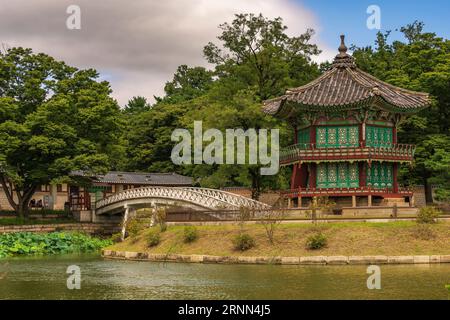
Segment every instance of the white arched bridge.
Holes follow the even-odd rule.
[[[144,207],[150,205],[182,206],[197,210],[202,210],[206,209],[210,210],[237,209],[243,207],[255,210],[270,209],[269,205],[243,196],[220,190],[204,188],[188,187],[140,187],[142,188],[129,189],[109,196],[96,202],[95,207],[95,213],[98,215],[115,213],[123,211],[128,207]]]

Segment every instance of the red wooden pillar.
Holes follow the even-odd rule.
[[[398,171],[398,163],[394,163],[393,166],[393,191],[396,195],[397,194],[399,190],[398,183],[398,177],[397,179]]]
[[[293,170],[291,178],[291,190],[297,189],[298,188],[298,184],[300,172],[300,165],[298,164],[294,164],[293,166]]]
[[[366,167],[366,163],[364,162],[359,162],[358,168],[359,172],[359,186],[361,187],[365,187],[366,185],[366,176],[367,172]]]
[[[315,163],[310,163],[309,168],[309,187],[312,188],[316,188],[316,180],[317,168],[317,164]]]

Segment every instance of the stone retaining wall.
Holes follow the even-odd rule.
[[[120,227],[115,224],[105,224],[83,223],[68,223],[64,224],[46,224],[26,225],[22,225],[0,226],[0,234],[4,233],[21,232],[44,232],[67,231],[78,231],[85,232],[91,234],[111,234],[115,233],[120,232]]]
[[[212,263],[237,264],[269,264],[292,265],[344,265],[349,264],[353,265],[358,264],[366,265],[373,264],[419,264],[442,263],[450,263],[450,255],[441,255],[401,256],[316,256],[294,257],[269,257],[265,256],[257,257],[233,256],[190,255],[174,254],[155,254],[135,252],[107,250],[102,250],[102,254],[103,258],[114,259],[143,261],[166,262]]]

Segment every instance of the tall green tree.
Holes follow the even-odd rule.
[[[311,56],[321,53],[316,45],[309,43],[315,32],[311,29],[296,37],[289,37],[286,33],[287,28],[281,18],[270,19],[266,18],[261,14],[257,15],[251,14],[237,14],[231,23],[225,23],[220,25],[222,32],[218,37],[221,42],[220,46],[210,42],[204,47],[204,54],[208,62],[215,65],[216,73],[221,78],[228,79],[233,83],[242,85],[237,89],[244,89],[249,86],[255,86],[258,97],[263,100],[283,93],[287,87],[300,85],[304,83],[318,75],[317,65],[311,63]]]
[[[160,97],[155,97],[157,102],[172,103],[176,103],[190,100],[200,96],[208,91],[213,81],[213,73],[203,67],[189,67],[186,65],[180,65],[177,69],[171,81],[166,82],[164,89],[166,95],[162,98]]]
[[[103,172],[113,165],[109,155],[118,153],[116,141],[120,135],[120,112],[116,101],[110,97],[111,90],[108,83],[97,81],[98,73],[94,70],[78,70],[41,53],[35,55],[31,49],[13,48],[0,55],[0,182],[9,202],[19,216],[23,217],[28,215],[28,204],[37,186],[61,179],[67,179],[71,170],[81,170],[89,172]]]
[[[128,115],[132,115],[142,113],[142,112],[150,110],[151,106],[147,101],[148,100],[144,97],[140,96],[136,96],[131,99],[128,102],[123,109],[123,112]]]

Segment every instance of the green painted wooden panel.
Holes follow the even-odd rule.
[[[353,188],[359,186],[359,174],[358,167],[357,163],[339,162],[333,163],[321,163],[317,165],[317,171],[316,184],[317,188]]]
[[[366,126],[366,144],[367,146],[376,147],[391,147],[393,142],[393,128],[380,127],[372,126]]]
[[[372,186],[374,188],[384,188],[389,187],[389,188],[393,186],[393,167],[392,163],[388,163],[372,162],[371,166],[367,169],[367,177],[366,182],[368,186]]]
[[[300,144],[302,148],[302,145],[309,144],[310,142],[310,128],[304,128],[306,129],[299,130],[298,133],[298,140],[297,138],[298,144]]]
[[[359,138],[359,130],[358,126],[321,126],[316,128],[316,143],[317,147],[322,148],[348,147],[358,146]]]

